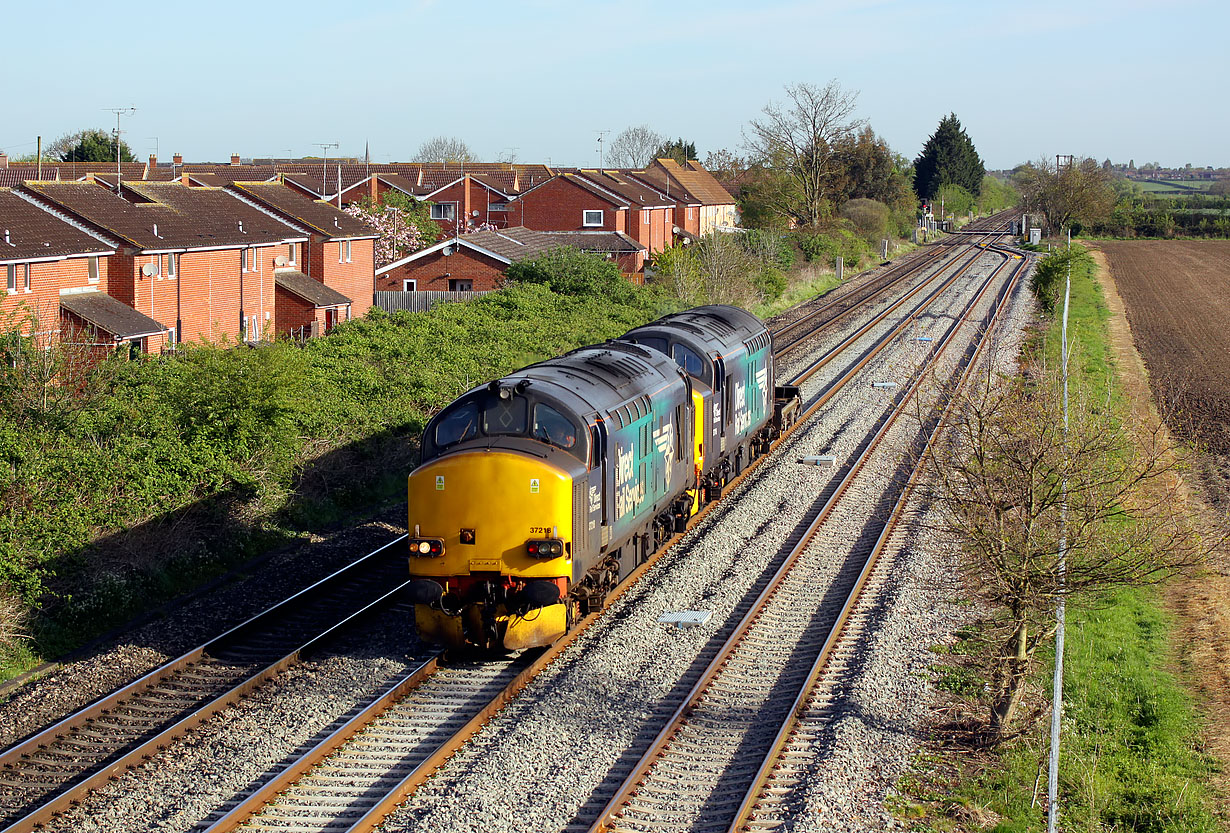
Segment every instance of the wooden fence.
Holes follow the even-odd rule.
[[[375,291],[375,305],[388,312],[403,310],[414,312],[425,312],[439,302],[465,302],[484,295],[486,291]]]

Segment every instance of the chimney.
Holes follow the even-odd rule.
[[[230,165],[237,166],[241,164],[241,160],[239,154],[232,154],[230,160]]]
[[[175,165],[178,166],[183,164],[183,158],[181,153],[175,153],[172,160],[174,166]]]
[[[157,167],[157,158],[155,154],[150,154],[148,163],[148,167],[152,170]]]
[[[9,158],[6,153],[0,150],[0,169],[7,169],[9,165]]]

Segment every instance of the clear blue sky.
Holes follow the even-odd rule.
[[[369,141],[374,161],[408,160],[423,141],[435,135],[458,136],[485,160],[514,149],[518,161],[596,165],[596,132],[640,124],[696,142],[700,152],[741,146],[741,128],[788,83],[834,80],[859,94],[858,111],[896,151],[913,159],[942,116],[955,111],[990,169],[1065,153],[1123,162],[1230,166],[1226,5],[1202,0],[1023,2],[854,2],[574,0],[324,3],[85,3],[69,0],[53,8],[35,3],[8,4],[0,71],[5,90],[0,147],[14,155],[33,152],[36,134],[48,141],[77,128],[115,126],[109,107],[136,106],[136,114],[123,120],[126,139],[141,159],[157,148],[163,160],[180,151],[189,161],[224,160],[234,151],[246,157],[320,154],[316,143],[338,141],[341,154],[360,156]]]

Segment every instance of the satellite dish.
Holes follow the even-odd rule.
[[[480,211],[476,209],[472,211],[472,216],[477,217],[480,215]]]
[[[274,262],[275,266],[286,266],[289,262],[288,258],[284,255],[279,255],[275,257]]]
[[[158,267],[153,263],[146,263],[141,270],[143,276],[150,277],[156,275],[158,271]]]
[[[449,256],[454,253],[454,248],[451,244],[442,248],[442,254],[445,256]]]

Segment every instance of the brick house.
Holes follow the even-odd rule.
[[[376,270],[376,290],[382,291],[488,291],[496,289],[502,284],[505,270],[511,263],[533,257],[553,248],[568,246],[599,254],[617,262],[624,274],[636,274],[643,266],[646,248],[621,232],[602,231],[538,232],[520,226],[505,229],[478,231],[443,241]]]
[[[234,182],[226,188],[240,200],[271,215],[307,236],[307,243],[300,249],[292,245],[288,257],[279,265],[275,264],[276,333],[286,334],[292,331],[315,334],[326,331],[336,323],[364,313],[372,305],[375,263],[375,244],[378,234],[363,222],[322,201],[307,199],[289,187],[275,182]]]
[[[66,340],[110,348],[128,342],[161,336],[166,327],[108,295],[108,259],[117,252],[117,244],[81,225],[43,209],[19,192],[0,188],[0,223],[4,234],[0,241],[0,274],[4,282],[0,291],[0,329],[14,327],[45,344]]]
[[[673,244],[675,204],[654,187],[617,171],[583,170],[561,174],[521,194],[510,206],[510,218],[529,228],[544,231],[579,231],[596,230],[620,232],[628,235],[652,254]]]
[[[118,251],[106,259],[106,292],[125,305],[165,325],[166,335],[142,338],[141,349],[151,352],[184,341],[256,341],[275,333],[275,272],[280,260],[293,256],[293,248],[307,242],[307,235],[219,188],[191,188],[172,182],[125,184],[121,195],[92,183],[26,183],[24,194],[50,211],[118,242]]]
[[[693,234],[703,236],[721,228],[731,228],[737,225],[738,217],[735,199],[699,161],[689,160],[686,165],[681,165],[672,158],[655,159],[643,172],[635,176],[671,196],[686,195],[689,201],[688,214],[678,225]],[[691,209],[698,209],[694,224],[691,215]]]

